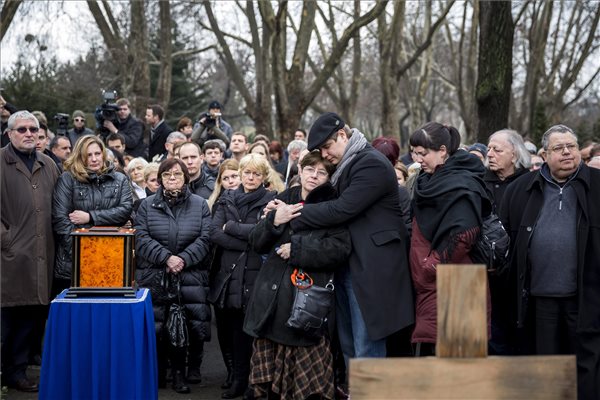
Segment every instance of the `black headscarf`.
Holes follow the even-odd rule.
[[[491,204],[486,192],[483,176],[485,172],[485,168],[479,159],[462,150],[458,150],[447,159],[445,163],[437,167],[432,175],[423,172],[418,176],[415,188],[414,203],[414,212],[419,228],[432,247],[440,253],[445,252],[451,253],[457,234],[468,231],[472,232],[480,227],[482,222],[482,217],[488,215],[491,209]]]

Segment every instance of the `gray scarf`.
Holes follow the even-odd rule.
[[[331,184],[336,185],[339,178],[344,170],[357,154],[359,152],[365,148],[368,142],[365,137],[361,132],[354,128],[352,130],[352,135],[349,139],[349,141],[342,158],[336,169],[336,170],[331,179]]]

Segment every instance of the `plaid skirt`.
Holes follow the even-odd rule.
[[[330,341],[324,336],[318,344],[306,347],[288,346],[276,343],[268,339],[260,338],[254,340],[249,383],[254,392],[254,396],[258,398],[267,398],[268,390],[277,394],[283,399],[302,400],[313,394],[317,394],[327,399],[334,399],[333,358],[330,347]]]

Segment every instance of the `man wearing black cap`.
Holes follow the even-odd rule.
[[[337,323],[342,349],[346,357],[386,357],[386,337],[414,323],[414,310],[412,288],[407,253],[408,235],[402,218],[395,172],[390,162],[370,145],[363,134],[356,129],[351,129],[337,114],[329,112],[322,115],[313,124],[308,137],[308,147],[310,151],[319,149],[324,158],[336,165],[336,170],[331,179],[340,196],[336,200],[304,205],[298,217],[291,221],[292,230],[297,230],[302,227],[317,228],[340,225],[347,225],[351,233],[353,250],[347,267],[336,270]]]
[[[222,140],[228,147],[230,143],[233,131],[232,127],[224,120],[223,121],[221,112],[222,106],[218,101],[212,101],[209,105],[209,111],[202,115],[201,119],[195,124],[191,138],[201,147],[203,147],[204,143],[209,140],[218,139]]]

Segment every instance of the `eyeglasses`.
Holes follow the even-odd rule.
[[[246,170],[242,172],[242,173],[244,177],[248,177],[253,176],[257,178],[262,178],[263,174],[262,173],[253,171]]]
[[[184,173],[182,172],[163,172],[161,175],[161,176],[163,180],[167,180],[173,177],[178,180],[183,178],[184,177]]]
[[[222,177],[222,181],[227,182],[239,179],[239,175],[237,174],[233,174],[228,176]]]
[[[12,130],[16,131],[21,134],[25,134],[29,129],[29,132],[33,133],[37,133],[39,130],[39,128],[37,127],[18,127],[20,128],[15,128]]]
[[[324,170],[320,169],[314,169],[316,168],[309,166],[305,166],[307,167],[302,168],[302,172],[305,173],[307,173],[309,175],[314,175],[316,171],[317,176],[321,178],[326,178],[328,177],[328,173]]]
[[[578,145],[573,143],[569,143],[567,144],[562,144],[554,146],[550,148],[550,151],[554,153],[560,153],[564,152],[565,147],[569,152],[575,151],[574,150],[578,149]]]
[[[77,122],[85,122],[85,119],[79,118],[75,118],[74,121]]]

